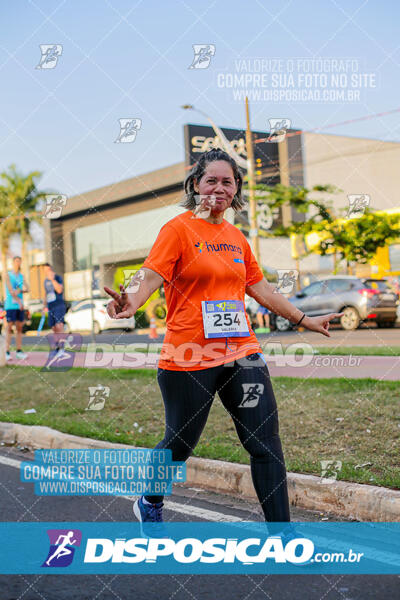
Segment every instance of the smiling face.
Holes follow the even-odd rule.
[[[224,160],[212,161],[207,166],[205,172],[199,181],[194,181],[194,186],[195,192],[201,196],[213,196],[216,200],[208,199],[205,200],[205,205],[211,208],[211,214],[216,215],[222,213],[231,206],[234,197],[237,191],[237,186],[232,168],[229,163]]]

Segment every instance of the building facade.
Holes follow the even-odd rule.
[[[98,267],[100,275],[99,286],[112,285],[116,268],[139,263],[145,259],[161,227],[169,220],[184,210],[179,205],[183,198],[183,183],[193,157],[190,137],[186,128],[186,161],[103,187],[69,198],[59,218],[45,220],[46,256],[57,272],[65,275]],[[289,180],[292,185],[304,185],[310,188],[317,184],[332,184],[341,189],[340,194],[331,197],[335,210],[348,207],[348,194],[368,194],[371,198],[371,208],[375,210],[398,207],[399,176],[397,167],[400,157],[400,143],[304,132],[298,132],[288,140],[297,140],[289,143]],[[260,263],[269,270],[296,268],[292,257],[290,241],[284,238],[270,239],[260,238]],[[279,181],[279,159],[275,144],[268,145],[264,161],[261,142],[257,165],[258,181],[271,184]],[[302,272],[313,274],[332,272],[331,258],[313,255],[300,261]],[[197,130],[194,142],[200,150],[219,144],[211,128],[203,127],[202,137]],[[241,220],[229,208],[226,219],[237,224]],[[245,134],[239,130],[225,130],[231,132],[238,131],[238,145]]]

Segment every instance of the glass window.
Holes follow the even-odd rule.
[[[353,288],[355,288],[355,281],[351,280],[340,279],[336,280],[328,280],[327,283],[327,287],[329,291],[337,293],[339,292],[348,291]]]
[[[182,213],[184,209],[176,204],[129,215],[106,221],[104,217],[104,221],[76,229],[72,234],[74,265],[74,270],[82,270],[90,267],[91,259],[93,265],[99,265],[99,258],[104,255],[118,253],[122,254],[130,250],[149,248],[154,242],[162,226],[172,218]]]
[[[82,303],[81,301],[72,301],[70,310],[73,312],[79,310]]]
[[[389,246],[389,254],[390,268],[393,272],[394,271],[400,270],[400,244],[393,244]]]
[[[365,282],[365,286],[366,288],[378,290],[384,292],[388,291],[388,287],[386,281],[384,280],[366,280]]]
[[[306,296],[310,296],[324,293],[324,282],[314,282],[302,290],[302,291]]]
[[[83,303],[82,305],[78,306],[75,310],[79,311],[89,309],[93,306],[94,309],[95,305],[90,303]]]

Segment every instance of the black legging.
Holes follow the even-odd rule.
[[[251,473],[254,486],[263,511],[266,521],[283,522],[290,521],[290,516],[285,467],[279,432],[277,407],[269,374],[264,357],[258,353],[229,364],[196,371],[177,371],[158,369],[158,379],[165,407],[166,426],[164,439],[156,445],[156,449],[171,449],[173,461],[186,461],[196,446],[203,430],[216,392],[218,393],[224,406],[233,419],[241,443],[250,455]],[[150,502],[161,502],[164,496],[149,496],[144,497]]]

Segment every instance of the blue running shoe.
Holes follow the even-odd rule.
[[[272,534],[268,537],[279,537],[282,541],[284,548],[288,542],[294,539],[304,537],[304,535],[297,530],[293,524],[288,524],[280,533],[276,534]],[[333,551],[318,545],[314,545],[314,555],[307,560],[303,562],[293,564],[297,567],[312,566],[316,564],[314,560],[315,554],[318,553],[322,554],[328,551],[331,552]]]
[[[136,500],[133,506],[133,510],[135,515],[140,522],[142,536],[150,538],[169,538],[166,527],[164,525],[162,516],[163,502],[152,504],[144,504],[143,496]]]

